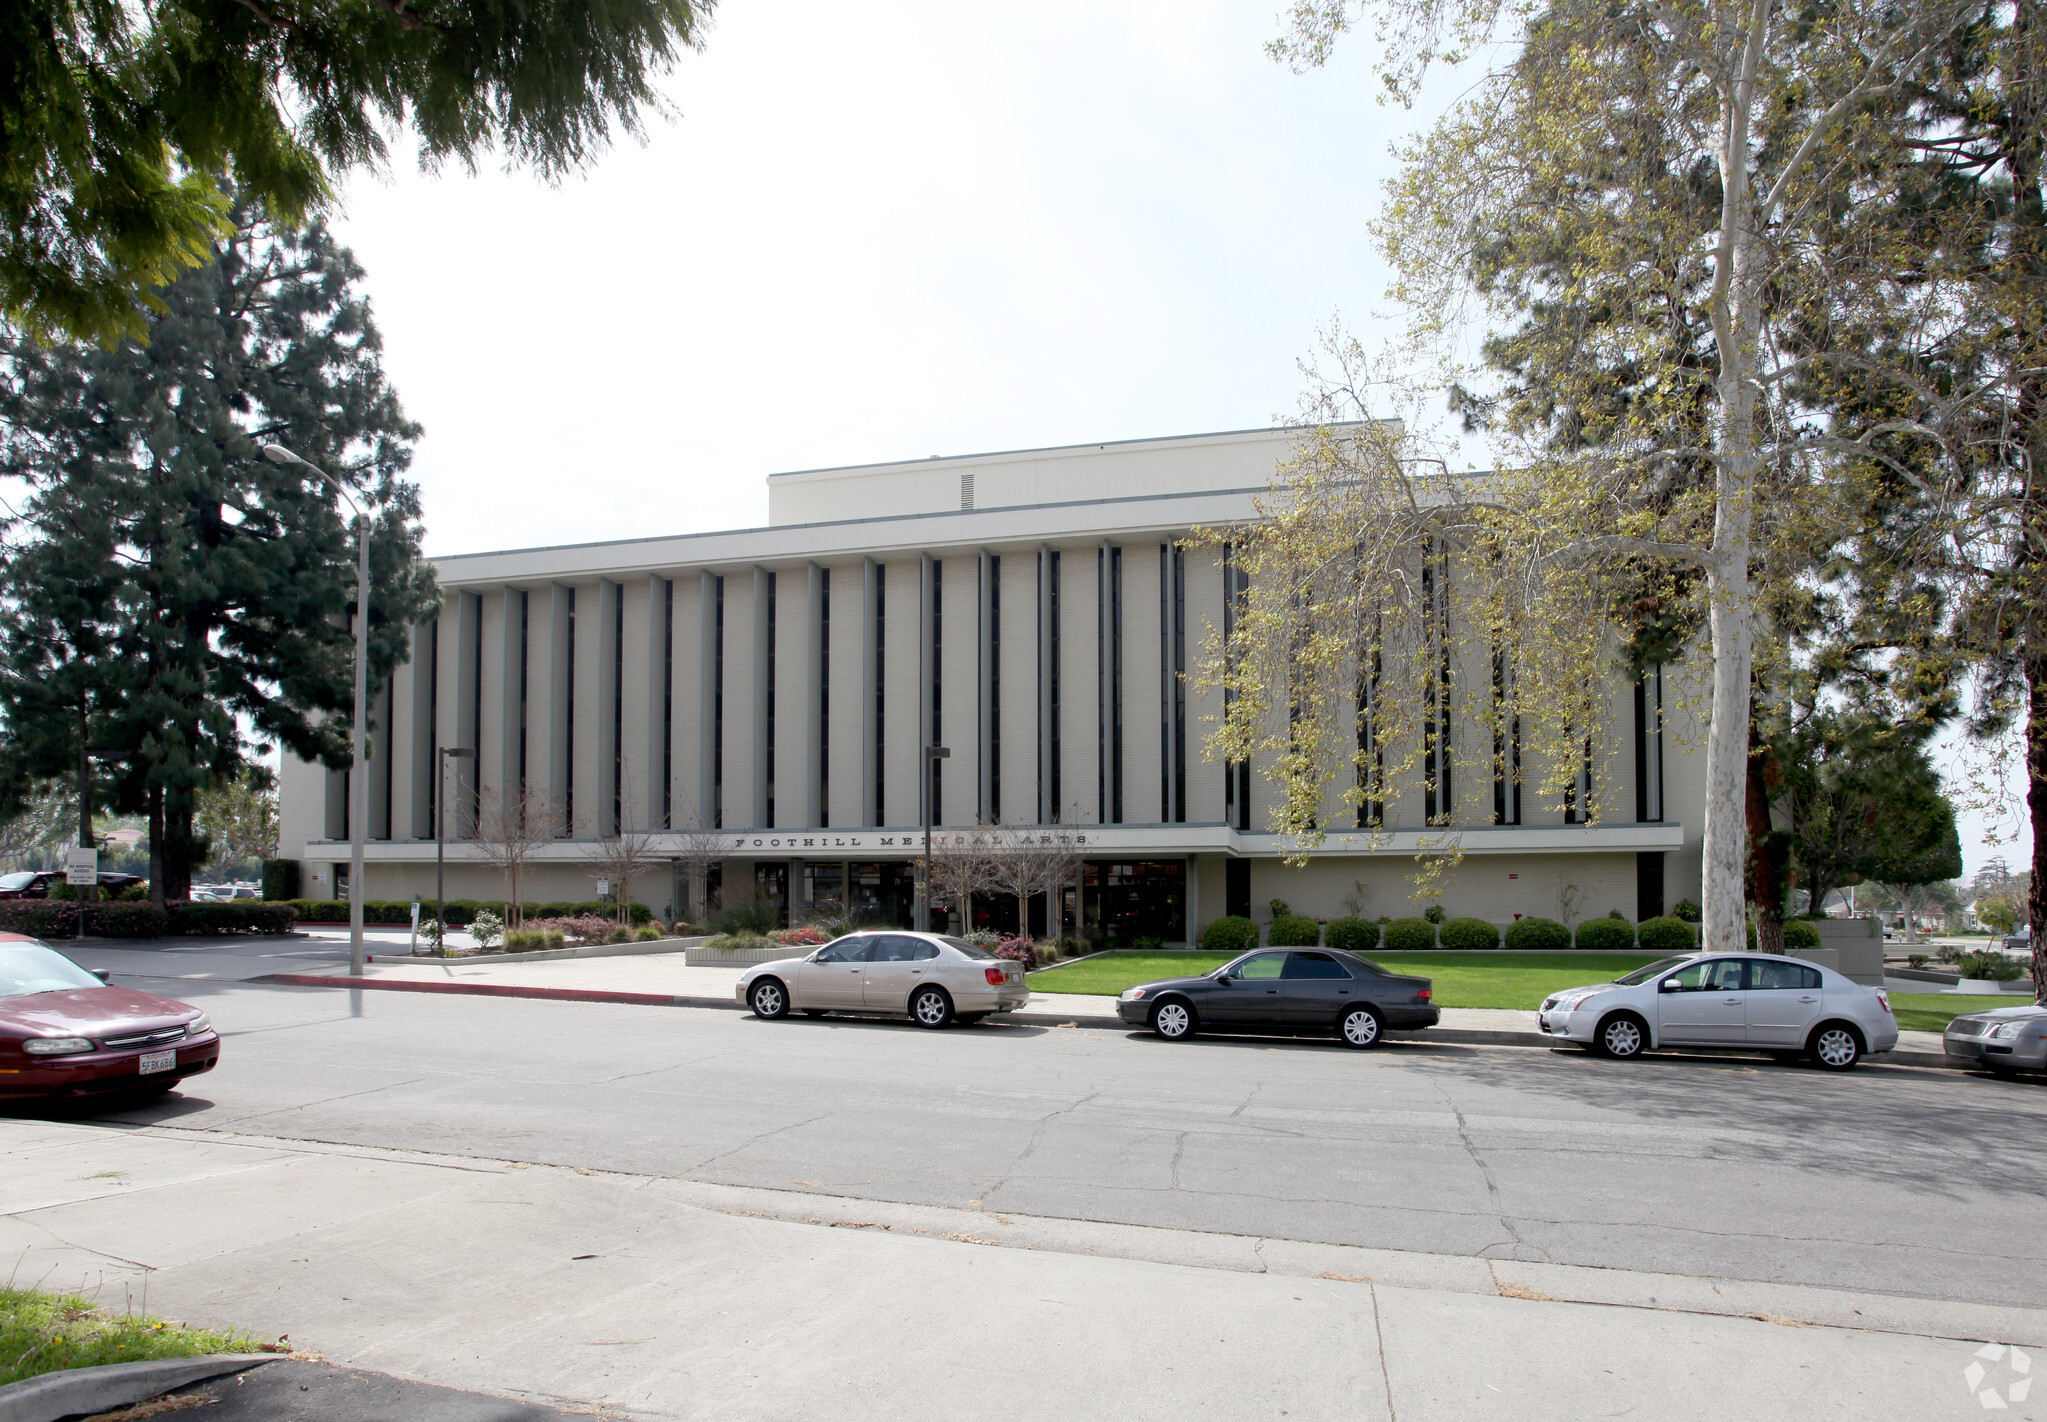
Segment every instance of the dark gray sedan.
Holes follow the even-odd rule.
[[[1268,950],[1245,954],[1209,974],[1163,980],[1128,988],[1117,1002],[1121,1020],[1134,1027],[1147,1027],[1166,1040],[1186,1040],[1201,1032],[1334,1035],[1353,1048],[1376,1046],[1385,1030],[1426,1028],[1439,1022],[1430,979],[1393,973],[1358,955],[1336,950]]]
[[[1944,1049],[1948,1055],[1998,1073],[2047,1070],[2047,1008],[2029,1004],[1988,1010],[1954,1017],[1944,1031]]]

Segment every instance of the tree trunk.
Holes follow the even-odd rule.
[[[1783,895],[1789,854],[1786,839],[1772,828],[1769,789],[1776,776],[1775,754],[1768,746],[1752,742],[1748,763],[1746,803],[1750,853],[1750,892],[1757,909],[1757,948],[1764,953],[1780,954],[1784,953]]]
[[[160,909],[166,907],[165,880],[165,852],[164,797],[161,788],[150,788],[147,793],[147,815],[150,844],[149,856],[150,868],[150,901]]]
[[[91,766],[87,706],[85,699],[81,696],[78,709],[78,847],[83,848],[96,848],[93,820]],[[81,903],[96,903],[99,898],[99,890],[96,883],[83,891],[80,896]],[[81,907],[81,934],[83,930],[84,911]]]
[[[2028,895],[2028,918],[2031,929],[2031,972],[2037,1003],[2047,1006],[2047,945],[2043,945],[2043,926],[2047,926],[2047,650],[2030,650],[2025,662],[2029,698],[2026,734],[2027,799],[2032,838],[2031,874]],[[2027,499],[2027,520],[2041,519],[2040,527],[2047,532],[2047,510],[2040,507],[2042,499],[2036,495]],[[2028,638],[2038,646],[2040,633],[2031,633]]]

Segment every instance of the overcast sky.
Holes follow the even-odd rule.
[[[335,227],[365,266],[392,379],[426,433],[417,454],[432,554],[758,525],[766,521],[765,475],[779,470],[1266,426],[1294,410],[1317,327],[1338,315],[1369,334],[1386,282],[1365,230],[1393,166],[1387,148],[1456,92],[1451,77],[1416,115],[1376,104],[1366,42],[1344,44],[1329,69],[1296,77],[1261,52],[1278,27],[1276,0],[1051,1],[1020,9],[892,0],[856,7],[813,0],[724,0],[703,53],[687,58],[666,84],[676,113],[555,188],[525,173],[399,172],[352,183]],[[1970,870],[1995,851],[2022,864],[2023,844],[1985,849],[1980,818],[1963,830]]]

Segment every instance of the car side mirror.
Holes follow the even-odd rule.
[[[1220,983],[1226,983],[1232,980],[1232,974],[1226,970],[1219,972],[1216,976],[1216,980]]]
[[[111,970],[99,969],[89,969],[93,976],[97,978],[104,984],[110,983]]]
[[[1681,991],[1683,986],[1680,980],[1676,978],[1670,978],[1662,981],[1658,990],[1665,993],[1671,993]]]

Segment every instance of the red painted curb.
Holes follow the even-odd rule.
[[[285,985],[420,992],[673,1007],[741,1008],[741,1003],[723,999],[604,990],[538,987],[510,984],[465,983],[280,973],[265,976],[261,981]]]

